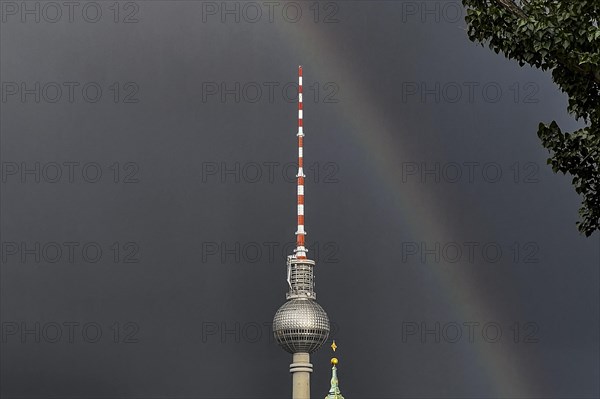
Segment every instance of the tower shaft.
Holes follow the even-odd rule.
[[[312,373],[313,367],[310,361],[310,355],[307,353],[294,353],[292,363],[290,366],[290,373],[292,373],[292,399],[310,399],[310,374]]]

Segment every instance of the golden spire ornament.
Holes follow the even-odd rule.
[[[339,362],[336,357],[332,357],[331,360],[332,369],[332,373],[331,384],[329,392],[325,399],[345,399],[342,395],[339,387],[339,383],[337,375],[337,367],[336,367]],[[335,341],[333,341],[331,347],[334,353],[337,348]]]

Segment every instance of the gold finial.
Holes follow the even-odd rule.
[[[331,384],[330,388],[329,393],[324,399],[344,399],[340,392],[338,379],[337,374],[337,368],[338,360],[335,356],[331,358],[332,371]],[[331,349],[335,352],[337,348],[337,346],[334,340],[331,345]]]
[[[331,358],[331,364],[334,366],[338,364],[338,359],[336,357],[332,357],[334,358]],[[337,348],[337,346],[334,340],[331,346],[332,349],[334,353],[335,352]]]

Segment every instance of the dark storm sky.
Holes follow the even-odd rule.
[[[296,119],[294,95],[297,65],[304,65],[307,184],[307,239],[317,263],[317,296],[333,322],[342,391],[347,398],[446,397],[598,397],[599,235],[585,239],[575,228],[579,200],[567,177],[554,175],[545,163],[547,156],[536,135],[538,122],[555,120],[567,130],[579,126],[566,112],[567,98],[557,90],[548,73],[524,68],[468,41],[460,2],[356,1],[344,2],[234,2],[169,1],[44,3],[2,1],[0,50],[2,191],[1,196],[1,319],[2,323],[1,390],[2,397],[277,398],[290,396],[289,356],[272,342],[269,323],[285,297],[285,257],[295,233],[294,175]],[[312,394],[325,397],[329,386],[329,347],[313,355]]]

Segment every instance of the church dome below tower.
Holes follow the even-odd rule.
[[[285,350],[290,353],[312,353],[319,349],[328,338],[330,329],[329,319],[323,308],[315,301],[311,299],[299,298],[289,300],[282,305],[274,316],[273,327],[274,336],[279,345]]]

